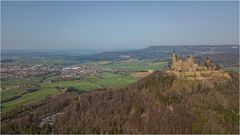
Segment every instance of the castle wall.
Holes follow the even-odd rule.
[[[172,70],[179,71],[196,71],[198,67],[198,64],[196,64],[192,61],[182,60],[175,60],[177,61],[173,61],[171,67]]]
[[[224,78],[230,79],[231,77],[227,72],[219,71],[203,71],[205,70],[201,71],[187,71],[181,72],[168,70],[167,73],[175,75],[176,77],[186,79],[193,78],[202,80],[203,79],[219,78],[223,77]]]

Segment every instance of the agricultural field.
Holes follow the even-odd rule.
[[[40,89],[34,92],[31,92],[27,93],[16,99],[12,100],[8,102],[2,103],[2,111],[7,111],[13,109],[18,106],[35,102],[49,97],[50,96],[58,94],[63,92],[63,91],[56,89],[49,89],[43,88],[45,89]]]
[[[126,74],[110,73],[103,73],[99,74],[95,75],[97,76],[87,77],[83,79],[67,81],[48,82],[45,82],[41,84],[41,87],[44,88],[56,88],[65,89],[65,90],[69,87],[73,87],[78,90],[82,91],[86,91],[91,90],[105,88],[113,88],[125,86],[136,81],[137,81],[137,79],[131,76]]]
[[[168,62],[160,61],[156,62],[150,61],[142,61],[136,60],[138,61],[127,61],[115,63],[107,64],[105,65],[106,67],[111,68],[118,70],[127,70],[138,71],[155,70],[159,70],[166,69],[168,64],[166,63]]]
[[[3,80],[1,80],[1,89],[8,89],[14,86],[19,85],[35,85],[39,83],[39,81],[43,78],[41,77],[31,77],[29,78],[24,79],[22,78],[10,78]]]

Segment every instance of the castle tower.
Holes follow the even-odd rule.
[[[207,57],[204,62],[204,64],[205,68],[210,69],[214,68],[213,67],[212,61],[207,55]]]
[[[175,49],[174,50],[172,56],[172,60],[171,69],[175,69],[176,61],[177,61],[177,57]]]
[[[177,59],[177,57],[175,49],[174,50],[172,56],[172,62],[175,62]]]
[[[194,58],[193,55],[190,55],[188,59],[188,61],[193,63],[194,62]]]

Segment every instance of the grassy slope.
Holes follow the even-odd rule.
[[[119,74],[107,73],[104,73],[100,74],[95,78],[91,80],[91,82],[96,84],[100,86],[101,87],[108,87],[112,88],[117,87],[123,87],[128,85],[129,84],[137,81],[137,79],[133,77],[128,74]]]
[[[15,96],[20,95],[26,92],[26,90],[22,89],[14,89],[10,90],[7,90],[1,91],[1,101],[3,101],[7,99],[9,99]]]
[[[23,105],[29,103],[35,102],[45,98],[46,97],[51,95],[55,95],[59,93],[63,93],[62,92],[56,89],[41,89],[37,91],[36,92],[28,93],[24,95],[19,98],[16,99],[2,104],[2,111],[7,111],[12,109],[18,106]]]

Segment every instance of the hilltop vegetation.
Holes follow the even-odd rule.
[[[112,89],[106,89],[94,91],[80,92],[66,92],[43,101],[19,108],[13,110],[2,114],[2,133],[117,133],[203,133],[239,133],[239,74],[235,72],[230,72],[232,79],[221,83],[216,82],[213,87],[209,87],[207,83],[191,80],[178,80],[173,76],[168,76],[163,72],[157,71],[149,76],[140,80],[136,83],[124,88]],[[53,125],[49,122],[45,121],[42,127],[40,125],[45,117],[55,117]]]

